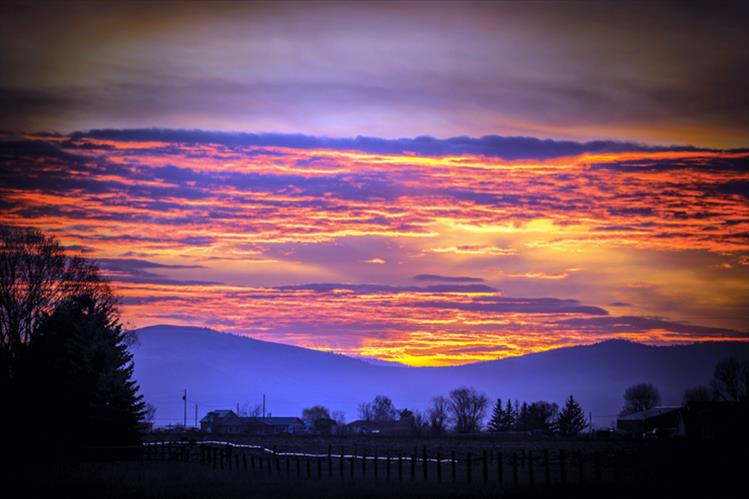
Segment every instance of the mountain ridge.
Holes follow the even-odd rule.
[[[182,390],[188,389],[190,424],[194,424],[194,404],[198,404],[199,418],[209,410],[256,404],[266,395],[271,412],[276,415],[299,415],[304,407],[320,404],[345,413],[348,421],[357,419],[357,406],[379,394],[389,395],[397,407],[422,410],[427,408],[433,396],[443,395],[460,386],[473,386],[487,394],[492,402],[497,398],[525,401],[546,400],[560,404],[571,394],[579,400],[587,412],[593,412],[594,423],[600,426],[611,425],[622,405],[624,389],[634,383],[651,382],[661,390],[663,404],[679,404],[684,389],[709,382],[716,362],[729,355],[749,359],[749,342],[706,342],[672,346],[653,346],[617,339],[456,366],[430,367],[376,365],[359,358],[220,332],[207,328],[161,325],[137,329],[138,342],[133,348],[135,375],[146,401],[157,406],[156,424],[181,423],[183,415]]]

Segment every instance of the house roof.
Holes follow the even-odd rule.
[[[205,423],[217,422],[228,419],[234,420],[241,424],[264,424],[270,426],[287,425],[302,424],[302,419],[295,417],[242,417],[238,416],[231,410],[214,410],[216,411],[211,411],[200,421]]]
[[[264,418],[258,418],[258,420],[268,425],[281,425],[302,424],[302,419],[295,417],[268,417]]]
[[[201,420],[201,422],[205,422],[207,423],[216,421],[218,419],[222,419],[233,416],[236,417],[236,414],[231,410],[215,410],[207,413]]]
[[[669,413],[682,410],[680,406],[664,406],[660,407],[656,407],[643,411],[631,414],[617,418],[622,421],[637,421],[644,420],[663,415]]]

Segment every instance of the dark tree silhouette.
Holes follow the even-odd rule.
[[[650,409],[658,405],[661,399],[658,390],[652,384],[644,383],[631,386],[625,390],[624,397],[625,401],[625,405],[619,415],[623,416]]]
[[[108,284],[100,278],[95,262],[78,257],[68,257],[58,241],[36,230],[0,226],[0,380],[4,406],[23,408],[24,418],[13,417],[11,426],[11,411],[2,411],[0,425],[5,431],[12,427],[8,441],[13,445],[36,440],[69,453],[77,446],[136,443],[138,439],[144,407],[132,377],[132,358],[128,348],[134,340],[133,334],[125,331],[120,323],[115,299]]]
[[[359,410],[360,418],[367,421],[384,422],[394,421],[398,413],[390,398],[382,395],[377,395],[371,403],[363,403],[359,405]]]
[[[489,431],[494,432],[498,432],[505,431],[504,424],[506,419],[502,405],[501,398],[498,398],[494,406],[491,418],[487,426]]]
[[[132,378],[133,374],[132,356],[128,349],[128,336],[120,323],[111,295],[86,295],[72,297],[58,306],[50,316],[41,322],[31,346],[31,368],[34,373],[35,394],[45,393],[44,404],[61,409],[53,422],[47,422],[48,427],[55,430],[52,435],[72,438],[66,443],[72,446],[83,445],[133,444],[139,440],[140,423],[145,415],[145,405]]]
[[[429,421],[430,430],[433,435],[441,435],[446,431],[447,427],[449,404],[448,400],[443,396],[437,396],[432,399],[432,404],[427,413],[427,417]]]
[[[106,287],[97,277],[96,267],[89,261],[79,257],[67,257],[63,248],[56,239],[34,229],[0,226],[0,370],[0,383],[7,384],[15,375],[25,351],[38,329],[39,321],[72,296],[86,293],[96,296]]]
[[[462,433],[480,432],[488,404],[488,398],[482,393],[477,392],[474,388],[463,387],[451,391],[449,395],[449,407],[453,420],[456,432]]]
[[[521,408],[516,428],[522,431],[529,431],[533,430],[549,432],[554,430],[558,411],[557,404],[544,401],[539,401],[529,404],[524,402]]]
[[[157,410],[153,404],[149,403],[145,403],[144,408],[143,415],[143,419],[146,423],[153,424]]]
[[[720,361],[716,366],[711,384],[716,398],[723,401],[739,401],[749,397],[749,361],[745,360],[741,361],[733,356]]]
[[[588,426],[584,414],[582,407],[579,404],[572,396],[570,396],[558,417],[557,426],[559,433],[564,436],[572,436],[576,435]]]
[[[325,406],[317,405],[312,407],[303,409],[302,414],[302,419],[308,422],[313,423],[318,420],[323,419],[331,419],[329,410]]]
[[[518,415],[512,404],[510,399],[508,398],[505,408],[504,413],[504,420],[502,425],[505,431],[510,431],[516,429],[517,419]]]
[[[707,402],[713,400],[713,391],[707,386],[703,385],[699,385],[691,388],[686,389],[683,396],[683,403],[692,402]]]

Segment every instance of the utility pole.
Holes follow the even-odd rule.
[[[186,429],[187,425],[186,426],[187,418],[187,391],[188,390],[184,389],[182,399],[183,399],[184,409],[184,415],[183,428]]]
[[[195,406],[195,427],[198,428],[198,404],[196,401]]]
[[[263,419],[265,419],[266,415],[266,398],[264,392],[263,394],[262,409],[263,415]]]

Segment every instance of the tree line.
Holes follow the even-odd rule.
[[[477,433],[484,430],[490,432],[532,432],[565,436],[575,436],[591,425],[582,407],[571,394],[561,409],[556,403],[544,401],[524,402],[496,399],[488,423],[484,425],[490,402],[486,395],[471,387],[462,387],[451,391],[448,395],[434,397],[429,408],[425,411],[397,409],[391,399],[384,395],[376,395],[372,401],[359,404],[358,411],[360,420],[375,423],[402,422],[415,435],[427,434],[441,435],[451,431],[458,433]],[[683,405],[692,402],[749,402],[749,360],[740,360],[734,357],[729,357],[718,362],[708,385],[700,385],[686,390],[683,397]],[[625,416],[649,410],[661,404],[660,391],[651,383],[637,383],[626,388],[623,394],[624,404],[618,416]],[[326,407],[318,405],[304,410],[302,417],[313,424],[322,418],[330,420],[330,415]],[[339,412],[334,419],[341,426],[344,416]]]
[[[525,432],[532,431],[550,434],[555,433],[565,436],[574,436],[588,427],[582,407],[571,395],[561,410],[557,404],[544,401],[513,403],[508,399],[504,406],[501,399],[496,399],[488,425],[483,425],[491,403],[486,395],[471,387],[461,387],[450,391],[448,395],[434,397],[427,411],[411,410],[407,408],[398,410],[388,396],[378,394],[372,401],[359,404],[358,411],[360,420],[371,423],[401,423],[401,430],[407,429],[414,435],[431,434],[437,436],[452,431],[456,433],[475,433],[485,430],[492,432]],[[330,413],[326,407],[318,405],[303,410],[301,417],[315,427],[315,422],[330,420]],[[342,414],[335,418],[342,422]]]

